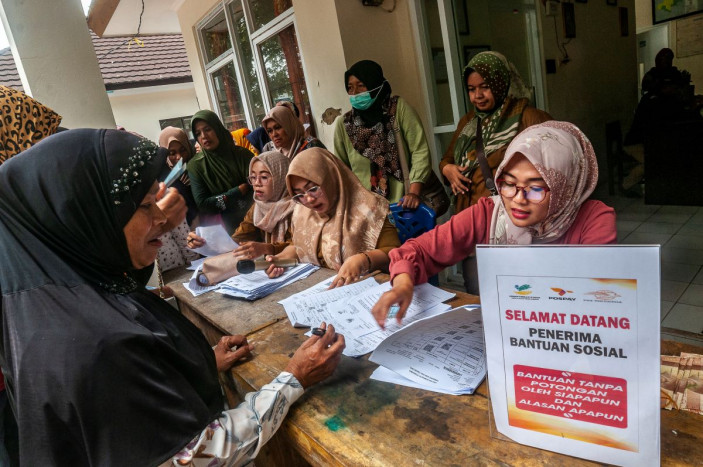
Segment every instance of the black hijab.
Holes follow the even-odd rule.
[[[344,88],[347,89],[349,77],[354,76],[363,83],[370,92],[372,98],[378,96],[372,105],[368,109],[364,110],[352,109],[353,115],[359,115],[366,126],[372,126],[379,122],[383,121],[384,112],[382,108],[386,100],[391,94],[391,86],[385,78],[381,66],[376,62],[369,60],[363,60],[354,64],[345,72],[344,79]],[[383,85],[380,89],[373,91],[371,90]]]
[[[2,292],[2,336],[0,359],[20,435],[20,457],[25,465],[154,465],[165,461],[198,434],[223,408],[213,352],[199,331],[173,308],[129,278],[132,266],[123,230],[154,182],[167,154],[149,142],[124,131],[83,129],[63,132],[48,138],[0,166],[0,288]],[[57,170],[46,167],[50,157]]]

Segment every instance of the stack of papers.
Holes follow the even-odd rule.
[[[486,376],[485,351],[481,313],[479,306],[463,306],[438,315],[418,320],[389,336],[379,345],[369,359],[381,366],[371,375],[372,379],[449,394],[472,394]]]
[[[445,312],[451,307],[441,302],[451,299],[456,295],[428,284],[423,284],[415,287],[413,299],[401,325],[394,319],[387,319],[385,331],[380,328],[370,311],[381,295],[392,288],[390,283],[378,284],[372,277],[364,281],[326,291],[332,279],[326,280],[310,289],[281,301],[292,324],[296,326],[317,326],[323,321],[334,326],[337,331],[345,336],[346,345],[344,356],[360,356],[372,351],[385,339],[400,329],[419,319]]]
[[[289,284],[296,281],[307,277],[317,270],[320,266],[304,263],[285,270],[283,274],[277,278],[271,279],[266,275],[265,271],[259,271],[249,274],[236,275],[218,284],[211,286],[203,286],[197,282],[197,278],[201,265],[196,268],[188,283],[183,283],[184,288],[190,292],[194,296],[198,296],[202,294],[213,290],[228,296],[243,298],[247,300],[255,300],[264,297]]]
[[[279,277],[272,279],[268,278],[265,271],[256,271],[250,274],[243,274],[232,277],[219,284],[217,292],[229,296],[241,298],[248,300],[255,300],[264,297],[289,284],[296,281],[307,277],[317,270],[319,266],[303,263],[288,269]]]

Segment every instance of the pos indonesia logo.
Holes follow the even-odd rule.
[[[603,290],[599,290],[585,293],[584,295],[593,296],[594,301],[610,302],[621,303],[617,299],[622,296],[611,290],[601,289]]]

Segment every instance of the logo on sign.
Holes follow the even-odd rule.
[[[587,295],[593,296],[595,300],[602,301],[613,301],[622,296],[613,291],[609,290],[598,290],[594,291],[585,293]]]
[[[531,286],[527,284],[522,284],[524,285],[515,285],[515,289],[516,289],[515,293],[518,295],[524,296],[532,294],[531,287]]]
[[[564,295],[571,294],[573,294],[573,291],[567,290],[560,288],[555,287],[551,287],[550,289],[557,294],[559,295],[557,297],[553,296],[547,297],[551,300],[558,300],[575,301],[576,299],[572,297],[568,297]]]

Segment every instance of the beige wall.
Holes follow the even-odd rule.
[[[348,67],[360,60],[367,59],[374,60],[382,66],[385,76],[391,84],[394,93],[403,97],[419,114],[426,130],[429,128],[424,100],[424,91],[421,87],[416,45],[413,32],[410,26],[411,22],[408,0],[398,0],[394,11],[389,13],[380,8],[363,6],[359,0],[335,0],[341,36],[344,47],[344,58]],[[343,71],[338,78],[340,93],[344,94]],[[342,111],[347,111],[351,108],[347,100]]]
[[[116,91],[108,95],[110,100],[114,117],[118,125],[124,126],[127,130],[136,132],[154,141],[158,141],[158,136],[160,132],[159,120],[188,116],[199,110],[193,87],[189,84],[183,85],[159,86],[132,90]]]
[[[553,18],[544,16],[544,10],[539,1],[542,26],[542,36],[544,59],[556,59],[558,64],[556,74],[546,74],[546,83],[548,110],[555,119],[570,121],[580,127],[592,141],[600,161],[605,161],[605,126],[608,121],[620,120],[624,132],[629,128],[633,113],[638,101],[637,90],[636,47],[634,0],[620,0],[617,6],[629,8],[629,36],[621,37],[620,32],[618,8],[599,1],[584,3],[575,3],[576,36],[566,46],[570,60],[567,64],[559,64],[561,55],[557,48]],[[560,41],[564,41],[561,13],[556,22]]]

